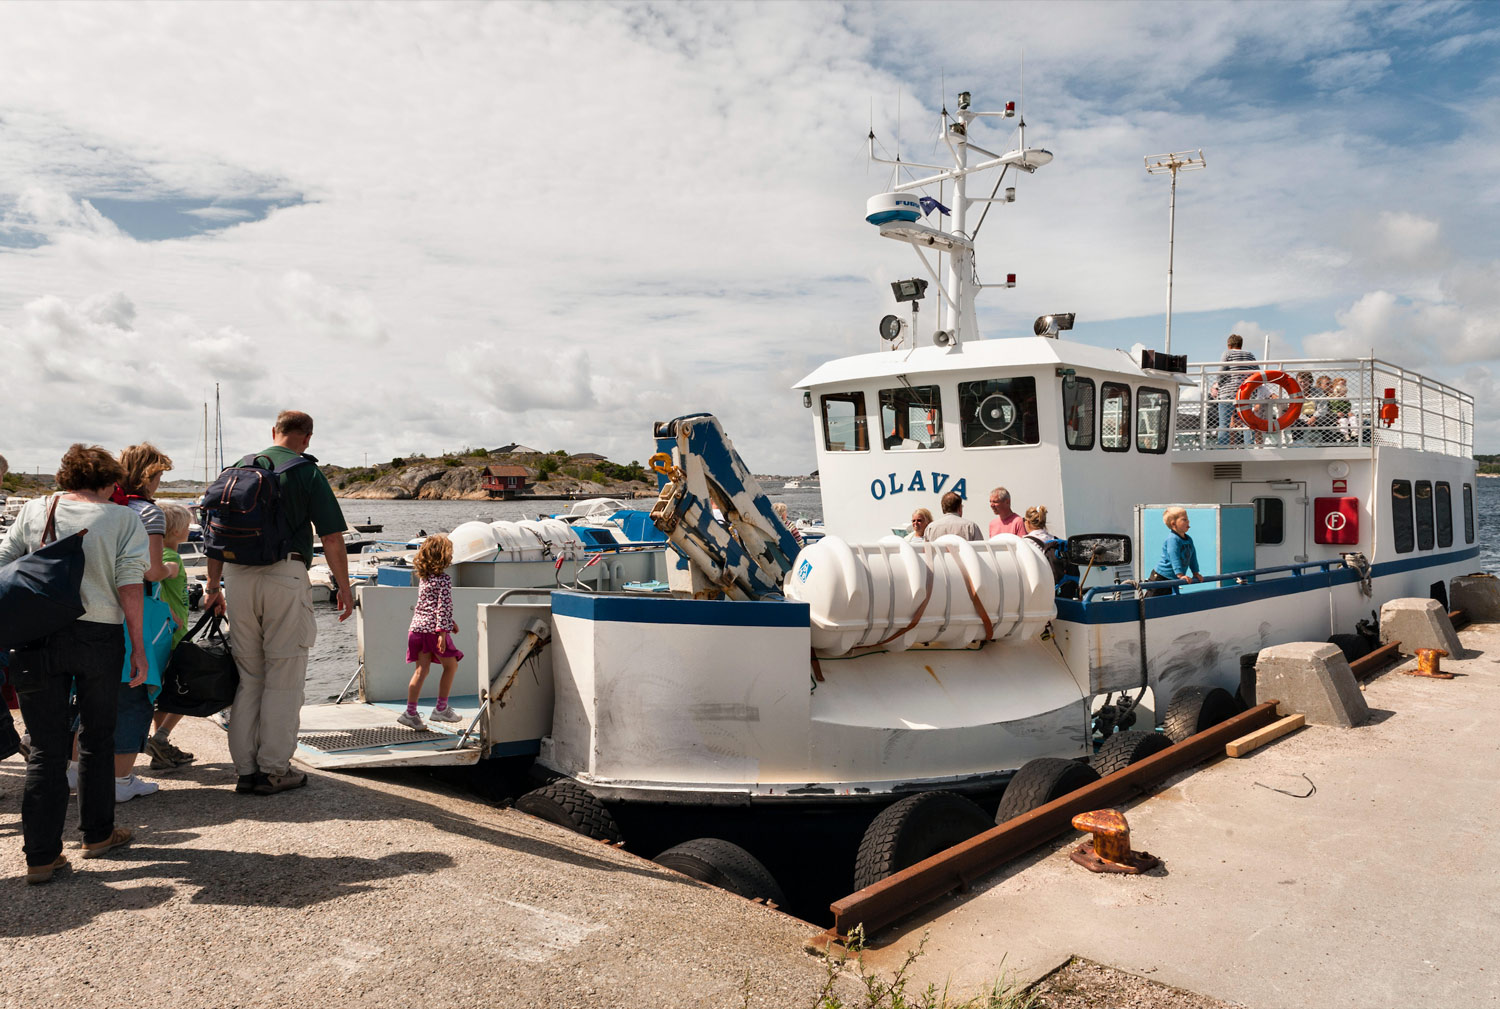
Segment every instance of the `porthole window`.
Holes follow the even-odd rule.
[[[1255,545],[1281,544],[1284,540],[1284,500],[1279,497],[1257,497],[1252,500],[1255,519]]]
[[[1417,547],[1421,550],[1431,550],[1434,545],[1433,489],[1430,481],[1417,481],[1415,485],[1415,519]]]
[[[1171,396],[1167,391],[1143,386],[1137,392],[1136,435],[1137,450],[1146,453],[1164,453],[1168,446]]]
[[[888,450],[939,449],[943,447],[941,404],[939,388],[934,385],[879,390],[883,447]]]
[[[1090,450],[1094,447],[1095,382],[1091,379],[1065,375],[1061,383],[1061,393],[1065,439],[1068,448],[1076,450]]]
[[[1437,544],[1440,549],[1452,546],[1453,536],[1453,528],[1450,485],[1446,482],[1437,482],[1434,486],[1434,498]]]
[[[867,451],[869,447],[864,392],[847,392],[824,395],[821,399],[825,445],[827,451]]]
[[[1415,546],[1413,523],[1412,487],[1410,480],[1393,480],[1391,494],[1391,522],[1395,549],[1397,553],[1411,552]]]
[[[962,445],[966,448],[1031,445],[1039,443],[1036,385],[1035,379],[1029,376],[960,383],[958,387]]]
[[[1106,451],[1128,451],[1130,444],[1131,406],[1131,390],[1128,385],[1106,382],[1102,386],[1100,446]]]

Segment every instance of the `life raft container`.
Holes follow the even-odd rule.
[[[1283,371],[1267,370],[1255,372],[1237,389],[1236,398],[1239,417],[1248,428],[1261,432],[1271,431],[1273,418],[1276,430],[1285,429],[1297,420],[1303,408],[1302,391],[1295,379]],[[1286,405],[1277,412],[1272,404],[1281,397],[1253,400],[1260,388],[1267,384],[1277,386],[1285,392]],[[1263,406],[1275,417],[1262,417],[1256,410]]]

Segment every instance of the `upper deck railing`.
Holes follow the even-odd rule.
[[[1473,397],[1454,387],[1377,358],[1362,359],[1293,359],[1231,363],[1207,362],[1189,364],[1187,377],[1194,383],[1181,389],[1173,445],[1175,451],[1325,448],[1364,449],[1372,445],[1409,448],[1471,458],[1474,417]],[[1270,369],[1285,372],[1298,386],[1297,396],[1267,382],[1250,400],[1236,400],[1238,388],[1256,372]],[[1268,421],[1294,402],[1301,404],[1300,416],[1282,430]],[[1241,420],[1239,407],[1249,407],[1256,417],[1268,420],[1266,432],[1255,431]]]

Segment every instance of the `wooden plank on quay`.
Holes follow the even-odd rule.
[[[1038,845],[1072,829],[1070,820],[1077,814],[1122,803],[1144,793],[1163,778],[1221,753],[1225,743],[1275,720],[1278,701],[1272,699],[1095,782],[967,840],[831,904],[834,934],[844,936],[855,926],[863,923],[867,935],[983,876]]]
[[[1224,744],[1226,755],[1235,758],[1243,757],[1258,748],[1304,726],[1306,717],[1300,713],[1286,716],[1269,725]]]

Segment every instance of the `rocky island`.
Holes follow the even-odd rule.
[[[502,497],[539,499],[602,496],[624,498],[655,494],[656,481],[638,461],[620,465],[594,453],[516,451],[471,449],[435,457],[413,456],[364,467],[321,466],[339,498],[405,500],[485,499]],[[492,489],[497,482],[506,484],[505,489]]]

